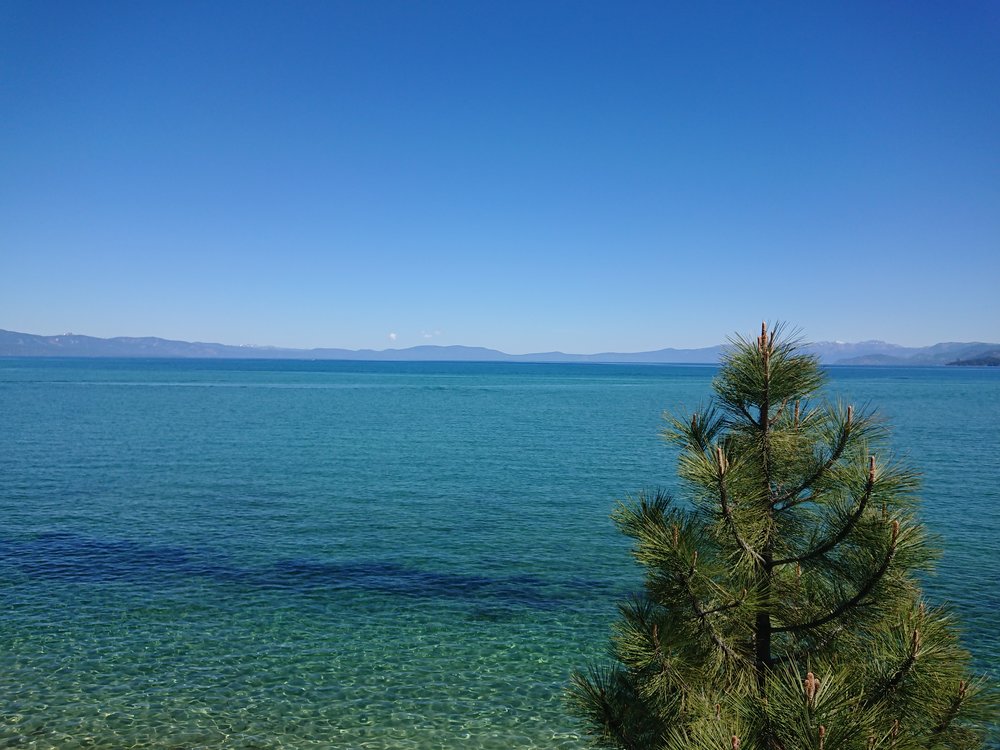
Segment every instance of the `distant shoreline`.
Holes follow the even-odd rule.
[[[719,368],[719,362],[654,362],[511,360],[404,359],[351,359],[319,358],[175,356],[161,355],[157,356],[61,355],[12,355],[0,354],[0,363],[11,362],[65,363],[77,363],[81,365],[103,363],[142,363],[150,365],[171,363],[209,366],[203,369],[217,369],[211,366],[228,364],[260,365],[262,370],[268,364],[276,367],[296,365],[302,366],[339,365],[376,366],[380,365],[501,366],[527,367],[540,366],[677,368]],[[983,365],[964,361],[944,364],[891,364],[821,363],[821,368],[835,370],[861,369],[874,371],[885,370],[995,370],[997,365]],[[316,367],[317,373],[324,368]]]
[[[450,362],[640,364],[716,365],[726,345],[687,349],[668,348],[639,352],[603,352],[592,354],[577,354],[554,351],[523,354],[512,354],[484,347],[424,345],[398,349],[358,349],[326,348],[304,349],[229,345],[225,344],[171,340],[154,337],[129,337],[101,338],[75,334],[46,336],[0,329],[0,357],[36,358],[131,359],[186,359],[411,362]],[[926,347],[905,347],[881,341],[854,342],[814,342],[805,346],[824,365],[918,367],[953,365],[971,366],[1000,364],[1000,345],[980,342],[945,342]]]

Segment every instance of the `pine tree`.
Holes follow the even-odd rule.
[[[769,334],[764,325],[759,338],[734,338],[714,383],[715,401],[689,417],[668,416],[667,439],[680,446],[679,475],[690,494],[682,504],[661,492],[643,493],[617,506],[613,519],[634,542],[634,557],[645,569],[645,591],[622,604],[610,647],[614,665],[573,675],[570,701],[601,745],[634,750],[661,748],[693,750],[851,750],[983,747],[983,735],[994,715],[994,695],[982,679],[973,677],[949,610],[924,602],[917,576],[931,566],[936,554],[915,514],[918,477],[888,454],[886,428],[873,411],[820,400],[824,377],[816,360],[778,326]]]

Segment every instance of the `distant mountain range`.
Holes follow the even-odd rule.
[[[693,349],[668,348],[636,353],[608,352],[593,354],[571,354],[560,352],[545,352],[516,355],[481,347],[424,345],[407,348],[378,350],[368,349],[354,350],[333,348],[297,349],[256,346],[237,346],[214,343],[176,341],[153,337],[119,337],[106,339],[68,333],[54,337],[0,330],[0,357],[80,357],[278,359],[398,361],[446,361],[638,363],[689,364],[715,364],[719,359],[724,345]],[[1000,344],[951,342],[916,348],[905,347],[880,341],[866,341],[857,343],[821,342],[807,344],[806,348],[817,355],[823,364],[915,366],[1000,364]]]

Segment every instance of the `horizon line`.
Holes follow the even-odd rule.
[[[481,344],[451,344],[419,343],[404,347],[388,347],[380,349],[369,347],[352,348],[328,345],[308,347],[267,344],[232,344],[214,341],[177,339],[154,335],[136,336],[121,335],[105,337],[73,332],[50,334],[39,334],[0,328],[0,333],[28,336],[48,340],[69,337],[77,337],[102,341],[133,341],[152,340],[175,344],[214,346],[238,349],[278,352],[283,351],[300,353],[334,351],[341,351],[356,354],[367,352],[382,354],[411,351],[417,349],[434,349],[438,350],[457,349],[476,350],[520,358],[550,355],[577,357],[595,357],[607,355],[633,356],[667,351],[694,352],[723,348],[732,345],[731,340],[703,346],[683,347],[669,345],[656,348],[631,351],[609,349],[593,352],[569,352],[557,349],[514,353]],[[946,344],[981,345],[1000,345],[994,342],[949,340],[919,346],[898,344],[882,339],[870,338],[858,341],[830,340],[801,340],[802,346],[857,346],[867,344],[877,344],[900,349],[923,349]]]

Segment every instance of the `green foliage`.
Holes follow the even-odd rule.
[[[917,476],[893,458],[887,447],[887,430],[871,409],[824,402],[816,397],[825,380],[817,362],[779,327],[753,340],[735,338],[714,382],[715,402],[690,417],[669,416],[665,437],[681,449],[677,470],[687,490],[687,503],[678,504],[661,492],[643,493],[618,505],[613,517],[621,531],[634,540],[633,556],[645,570],[644,594],[622,604],[611,643],[612,666],[575,674],[569,692],[571,702],[601,746],[630,749],[745,750],[959,749],[983,747],[983,731],[996,716],[995,694],[969,672],[969,655],[961,648],[950,612],[924,603],[916,575],[932,566],[936,552],[915,516]]]

